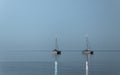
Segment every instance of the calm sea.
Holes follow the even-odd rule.
[[[51,55],[51,51],[43,51],[35,50],[29,51],[30,50],[26,51],[0,51],[0,75],[54,75],[54,56]],[[116,51],[112,50],[113,51],[95,51],[94,55],[91,55],[89,59],[89,75],[120,75],[120,51]],[[62,56],[61,54],[58,58],[58,75],[85,75],[85,66],[86,56],[81,53],[81,51],[62,51]]]

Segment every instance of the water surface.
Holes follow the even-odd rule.
[[[1,51],[0,63],[0,75],[54,75],[54,56],[52,56],[50,51]],[[120,58],[120,52],[118,51],[95,51],[95,54],[91,56],[90,55],[89,62],[89,75],[120,75],[120,61],[119,56]],[[58,75],[85,75],[85,66],[86,56],[81,53],[81,51],[62,51],[62,55],[58,57]]]

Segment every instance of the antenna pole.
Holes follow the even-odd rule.
[[[59,50],[58,43],[57,36],[55,39],[55,49]]]
[[[89,43],[88,36],[86,36],[86,45],[87,51],[89,48]]]

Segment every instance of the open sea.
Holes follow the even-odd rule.
[[[22,50],[16,51],[18,50],[14,50],[10,51],[0,51],[0,75],[54,75],[54,57],[51,53],[51,51],[47,51],[41,50],[43,51],[37,50],[25,50],[27,51]],[[103,51],[104,50],[100,51],[95,51],[93,56],[92,54],[89,59],[89,75],[120,75],[120,52],[119,50]],[[58,58],[58,75],[85,75],[85,66],[86,56],[81,53],[81,51],[76,50],[78,51],[71,50],[73,51],[62,51],[62,53]]]

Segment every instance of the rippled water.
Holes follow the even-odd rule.
[[[54,56],[52,56],[50,51],[1,51],[0,54],[0,75],[54,75]],[[120,61],[119,56],[120,58],[120,52],[118,51],[95,51],[95,54],[91,56],[90,55],[89,64],[89,75],[120,75]],[[85,75],[85,66],[86,56],[81,53],[81,51],[62,51],[62,56],[61,54],[58,58],[58,75]]]

